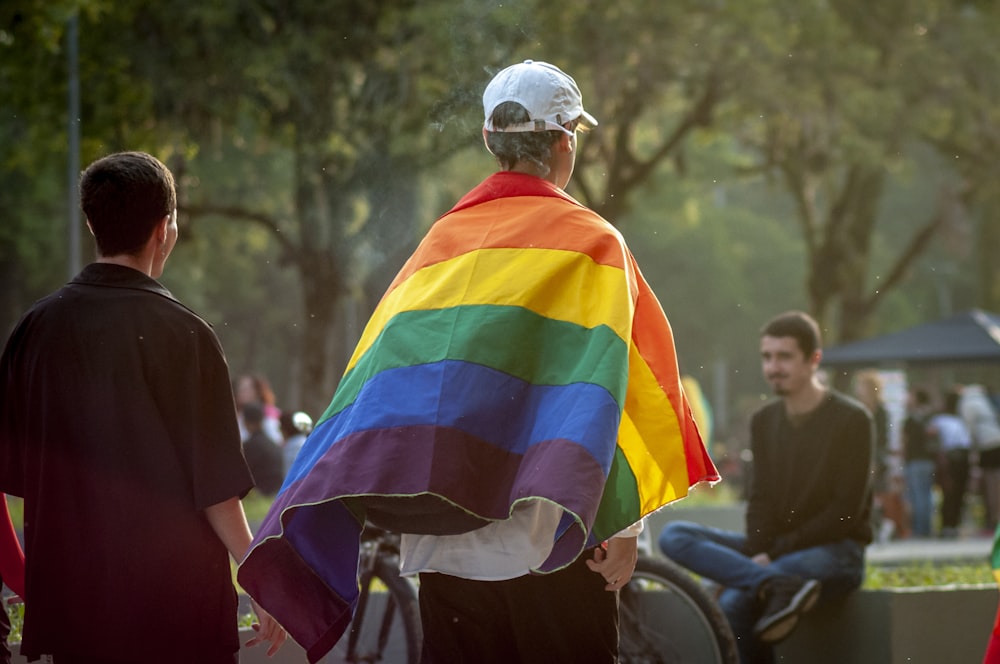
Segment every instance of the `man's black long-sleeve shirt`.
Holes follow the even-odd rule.
[[[799,423],[790,422],[783,401],[772,402],[756,413],[751,422],[751,448],[755,462],[746,518],[749,555],[765,552],[773,559],[789,552],[849,538],[866,544],[872,541],[872,529],[870,524],[873,441],[872,417],[861,404],[832,390],[820,404]]]

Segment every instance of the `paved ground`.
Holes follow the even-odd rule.
[[[933,561],[937,562],[958,561],[990,560],[992,548],[992,538],[979,535],[947,540],[939,539],[915,539],[897,540],[885,543],[874,543],[867,548],[866,557],[869,562],[880,564],[899,564],[918,561]]]

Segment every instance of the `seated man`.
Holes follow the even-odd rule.
[[[816,374],[821,357],[819,329],[814,320],[802,312],[787,312],[770,321],[761,332],[762,373],[780,398],[755,413],[751,425],[753,471],[746,515],[746,535],[685,522],[674,522],[665,526],[658,543],[668,558],[723,587],[719,600],[736,636],[742,662],[772,662],[773,645],[792,632],[802,612],[809,610],[819,599],[842,595],[860,586],[863,578],[865,545],[871,541],[871,468],[873,428],[870,413],[859,403],[822,385]]]

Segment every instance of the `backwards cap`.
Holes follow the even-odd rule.
[[[568,122],[578,119],[588,127],[597,127],[598,121],[583,109],[582,96],[576,83],[572,78],[557,67],[547,63],[527,60],[522,63],[509,66],[498,73],[487,86],[483,96],[485,116],[484,129],[490,132],[523,132],[557,130],[572,135],[563,125]],[[516,102],[526,109],[530,118],[529,122],[498,128],[493,126],[492,116],[497,106],[505,102]]]

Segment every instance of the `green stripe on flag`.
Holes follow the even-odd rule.
[[[384,370],[450,360],[467,361],[492,368],[537,385],[564,385],[581,382],[602,385],[622,407],[627,383],[627,347],[621,338],[607,326],[585,328],[573,323],[549,319],[523,307],[491,305],[469,305],[449,308],[402,312],[390,319],[372,345],[342,380],[332,402],[319,421],[326,420],[353,403],[364,384]],[[521,342],[512,346],[511,338]]]
[[[604,489],[598,512],[593,527],[593,532],[600,542],[609,538],[622,528],[619,524],[631,524],[639,520],[641,513],[637,481],[628,462],[620,448],[616,448],[610,471]]]

